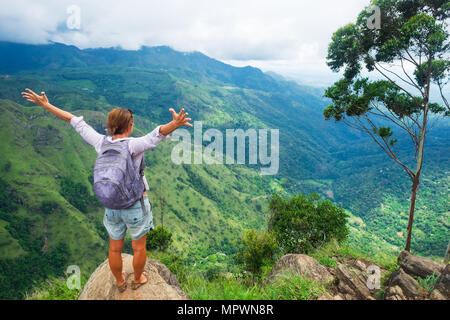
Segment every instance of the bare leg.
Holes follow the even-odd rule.
[[[124,239],[119,240],[115,240],[110,238],[110,245],[108,258],[109,262],[110,268],[115,278],[116,278],[117,284],[119,286],[123,285],[125,279],[122,273],[122,258],[121,254],[124,243]]]
[[[146,255],[146,239],[147,235],[144,235],[144,236],[137,240],[132,240],[132,246],[134,254],[133,260],[134,276],[134,282],[137,283],[144,283],[147,281],[146,277],[142,274],[146,261],[147,256]]]

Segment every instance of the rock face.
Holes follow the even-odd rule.
[[[388,287],[392,287],[395,288],[390,290],[386,293],[385,300],[399,300],[398,297],[402,297],[402,300],[407,299],[414,299],[420,292],[421,287],[418,282],[411,276],[401,269],[392,273],[387,283]],[[392,294],[397,296],[393,298],[389,295]]]
[[[387,288],[385,294],[385,300],[405,300],[407,299],[404,294],[402,290],[399,286],[393,286]]]
[[[265,279],[265,282],[268,283],[273,282],[280,274],[285,273],[289,273],[298,274],[307,278],[311,280],[320,282],[325,283],[329,282],[333,280],[333,276],[328,272],[327,268],[318,263],[315,259],[309,256],[301,254],[287,254],[280,258],[276,264],[269,273]]]
[[[443,298],[446,299],[450,299],[450,264],[447,264],[437,281],[435,285],[434,290],[432,293],[434,292],[435,295],[441,299]]]
[[[423,257],[415,256],[406,251],[402,251],[398,259],[400,266],[399,270],[392,273],[387,282],[387,287],[385,293],[385,300],[415,300],[422,299],[445,300],[450,299],[450,265],[445,265]],[[424,279],[432,274],[439,276],[430,294],[423,289],[415,278],[420,278]]]
[[[172,274],[166,266],[157,260],[148,259],[144,269],[148,274],[148,283],[135,290],[131,290],[131,282],[134,279],[132,263],[133,256],[126,254],[122,254],[123,264],[123,271],[126,276],[126,280],[128,284],[126,291],[120,293],[117,288],[115,279],[112,274],[109,267],[108,260],[104,261],[93,273],[79,296],[78,300],[187,300],[189,298],[182,290],[174,274]]]
[[[269,273],[264,281],[266,284],[270,284],[280,275],[284,273],[298,274],[315,281],[322,283],[326,290],[318,296],[317,300],[371,300],[383,298],[387,300],[423,300],[427,299],[450,300],[450,265],[444,265],[426,258],[415,256],[405,251],[399,255],[399,269],[391,274],[384,285],[380,279],[388,275],[388,271],[377,266],[372,262],[364,259],[341,255],[333,256],[333,260],[339,264],[336,268],[322,266],[314,258],[300,254],[289,254],[281,257]],[[438,276],[433,288],[423,287],[418,280],[428,277],[433,274]],[[376,278],[378,278],[380,286],[373,286],[377,283]]]
[[[339,293],[343,294],[345,298],[351,300],[355,299],[360,300],[374,300],[369,289],[367,285],[367,281],[368,275],[361,270],[354,269],[343,264],[339,264],[336,270],[336,275],[339,280],[338,287]]]
[[[417,276],[423,278],[425,278],[430,275],[434,274],[438,276],[441,274],[445,267],[445,265],[426,258],[413,255],[406,251],[402,251],[398,258],[400,264],[400,268],[404,270],[408,274],[413,276]]]

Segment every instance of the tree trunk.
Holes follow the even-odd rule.
[[[450,259],[450,241],[449,241],[446,252],[444,260],[444,263],[447,263],[445,264],[449,263]]]
[[[415,207],[416,197],[419,184],[419,177],[416,175],[413,180],[413,185],[411,191],[410,208],[408,224],[407,233],[407,238],[406,243],[405,250],[409,252],[410,251],[410,247],[412,231]]]
[[[428,61],[427,85],[426,90],[425,103],[423,111],[422,127],[420,128],[419,139],[418,153],[417,160],[417,166],[416,171],[413,178],[413,183],[411,192],[410,207],[407,235],[405,250],[409,252],[410,248],[413,222],[416,198],[419,184],[420,184],[420,176],[423,163],[423,158],[424,146],[427,129],[427,119],[429,107],[430,88],[431,82],[431,76],[432,56],[430,56]]]

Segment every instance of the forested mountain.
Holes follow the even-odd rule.
[[[244,228],[260,229],[265,227],[268,199],[273,192],[285,194],[317,192],[352,212],[350,239],[368,252],[402,249],[407,221],[409,182],[402,169],[381,153],[368,137],[343,125],[325,121],[322,112],[327,103],[315,89],[306,87],[251,67],[237,68],[208,57],[199,52],[185,53],[166,47],[145,47],[137,51],[127,51],[116,48],[83,50],[61,44],[31,45],[0,42],[0,133],[2,140],[0,155],[1,184],[0,205],[0,288],[14,287],[11,298],[23,293],[32,285],[27,279],[43,280],[49,275],[61,273],[67,265],[78,264],[87,275],[105,257],[107,236],[101,223],[103,211],[92,193],[92,169],[96,154],[68,124],[56,118],[41,108],[25,102],[19,93],[25,88],[46,92],[52,104],[84,117],[96,130],[103,133],[107,112],[117,106],[131,108],[136,115],[134,136],[140,136],[171,118],[168,107],[185,108],[194,120],[203,122],[203,129],[216,128],[223,131],[228,128],[271,128],[280,130],[280,168],[277,176],[260,176],[257,166],[217,165],[174,165],[169,158],[175,142],[165,141],[146,156],[148,166],[146,174],[151,190],[150,195],[156,224],[161,222],[160,199],[165,199],[164,224],[174,233],[174,245],[192,261],[218,251],[234,253],[233,240],[237,239]],[[425,165],[418,199],[412,246],[413,251],[426,255],[443,256],[447,245],[450,224],[449,181],[450,162],[449,123],[441,120],[433,125],[426,143]],[[23,262],[32,259],[40,268],[24,271]],[[396,146],[405,154],[409,147],[407,141]],[[22,276],[17,279],[12,276],[19,272]]]

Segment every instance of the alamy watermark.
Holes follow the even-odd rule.
[[[225,129],[225,137],[220,130],[211,128],[203,132],[203,125],[201,121],[194,121],[194,138],[192,143],[191,135],[189,131],[185,129],[178,129],[172,135],[172,140],[179,142],[172,150],[171,157],[172,162],[176,164],[225,164],[229,165],[238,164],[260,165],[260,171],[262,175],[274,175],[278,173],[279,165],[279,129],[270,129],[270,154],[268,149],[269,139],[268,129],[261,129],[257,130],[252,128],[246,130],[240,129]],[[207,146],[203,148],[203,142],[210,142]],[[224,144],[226,151],[224,154]]]
[[[369,290],[376,290],[380,289],[381,270],[378,266],[374,265],[371,265],[366,269],[369,274],[368,278],[367,279],[366,284]]]
[[[70,290],[77,289],[77,290],[81,289],[81,274],[80,267],[76,265],[69,265],[66,271],[66,274],[70,274],[70,275],[67,279],[66,284],[68,289]]]
[[[381,11],[380,7],[374,5],[365,10],[367,14],[371,14],[367,19],[366,24],[368,29],[372,30],[377,29],[375,30],[381,29]]]
[[[81,27],[81,9],[79,6],[75,5],[71,5],[67,7],[66,12],[68,16],[66,20],[66,25],[68,29],[73,30],[79,30]]]

